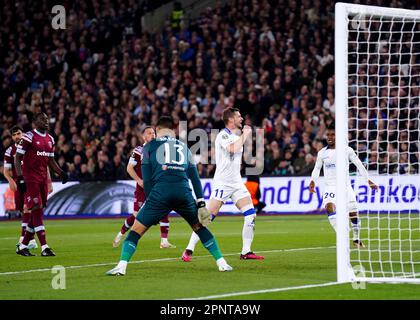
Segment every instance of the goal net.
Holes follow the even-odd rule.
[[[419,89],[420,85],[420,11],[337,3],[336,7],[335,24],[336,125],[337,179],[337,273],[339,282],[359,281],[380,282],[420,282],[420,177],[419,173],[420,129]],[[347,182],[349,178],[356,195],[361,224],[360,239],[367,247],[357,248],[352,246],[347,207]],[[345,147],[351,146],[368,170],[370,179],[380,187],[377,191],[370,189],[367,183],[349,164]]]

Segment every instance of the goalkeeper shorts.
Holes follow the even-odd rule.
[[[140,223],[147,227],[150,227],[158,223],[164,217],[171,212],[174,211],[182,217],[191,225],[197,224],[199,222],[198,217],[198,210],[196,202],[189,187],[184,184],[179,184],[161,185],[157,184],[152,189],[144,204],[141,208],[136,218]]]

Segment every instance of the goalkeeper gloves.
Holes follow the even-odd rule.
[[[26,187],[26,186],[23,176],[18,176],[17,181],[17,188],[20,193],[23,194],[25,193],[27,188]]]
[[[199,221],[203,226],[207,226],[211,221],[211,215],[207,210],[205,201],[201,198],[197,200],[198,211],[198,215]]]
[[[68,176],[67,172],[63,171],[61,171],[60,176],[62,183],[63,184],[67,183],[68,181]]]

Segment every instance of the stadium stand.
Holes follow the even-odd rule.
[[[32,114],[45,109],[50,118],[52,135],[56,138],[56,151],[58,164],[70,172],[70,179],[83,181],[127,179],[125,168],[131,150],[139,143],[137,133],[147,124],[155,124],[159,116],[165,114],[171,115],[176,121],[187,120],[189,129],[200,128],[208,130],[222,127],[221,112],[228,106],[238,107],[248,123],[265,129],[265,175],[308,175],[313,167],[316,153],[323,145],[325,128],[334,119],[334,3],[305,0],[301,1],[267,0],[261,1],[235,0],[209,8],[182,30],[173,30],[170,18],[166,21],[162,32],[153,34],[142,32],[138,22],[145,9],[135,0],[102,1],[98,0],[87,2],[82,0],[66,1],[68,24],[66,30],[53,31],[46,13],[51,9],[47,0],[29,2],[5,0],[0,15],[0,116],[1,155],[12,142],[7,129],[17,123],[29,131]],[[214,165],[198,165],[201,177],[213,177]],[[384,5],[385,1],[363,1],[372,5]],[[389,6],[401,8],[401,2],[393,0]],[[418,95],[418,89],[409,91],[413,95]]]

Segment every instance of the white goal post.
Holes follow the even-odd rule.
[[[419,103],[420,69],[420,10],[412,10],[337,3],[335,7],[335,106],[337,190],[336,194],[337,226],[337,282],[353,282],[357,281],[395,283],[407,282],[420,283],[420,220],[419,129],[420,118]],[[375,192],[366,187],[366,198],[379,198],[386,210],[379,210],[373,203],[370,208],[359,214],[362,225],[360,239],[366,244],[366,248],[356,248],[351,246],[346,187],[349,177],[349,163],[347,153],[347,146],[351,146],[369,171],[369,175],[381,188]],[[393,199],[395,190],[384,183],[409,183],[403,195],[405,202]],[[357,197],[359,185],[367,185],[360,175],[351,176],[354,191]]]

